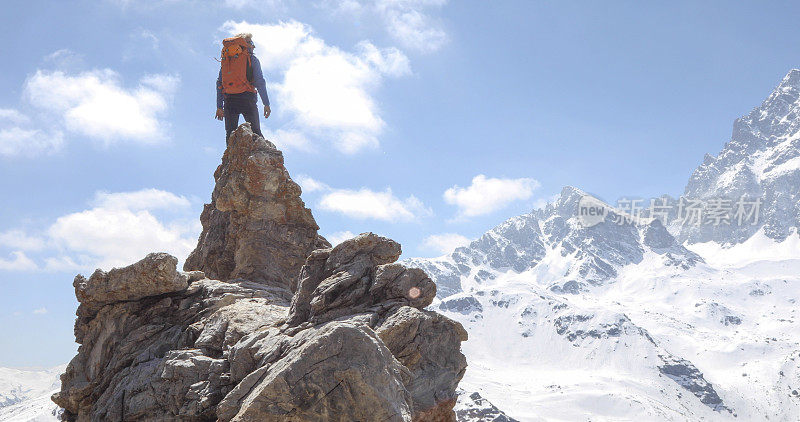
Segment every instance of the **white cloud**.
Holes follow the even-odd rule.
[[[43,154],[49,154],[59,150],[63,143],[63,135],[59,132],[46,133],[40,129],[29,127],[31,123],[31,118],[15,109],[0,109],[0,156],[12,157],[13,156],[31,156]]]
[[[293,179],[300,185],[303,192],[306,193],[329,190],[330,188],[327,184],[320,182],[305,174],[300,174]]]
[[[496,178],[489,178],[481,174],[474,177],[470,186],[463,188],[456,185],[446,190],[443,196],[445,201],[449,204],[458,206],[459,212],[459,217],[471,217],[488,214],[503,208],[516,200],[527,200],[533,195],[533,191],[539,187],[539,182],[529,178],[508,179]]]
[[[363,188],[359,190],[334,189],[325,194],[320,202],[320,208],[329,211],[337,212],[352,218],[361,219],[372,219],[392,222],[397,221],[412,221],[424,216],[432,215],[432,211],[428,208],[418,199],[412,195],[404,199],[394,196],[390,188],[378,192]]]
[[[185,208],[190,206],[190,202],[187,198],[165,191],[151,188],[130,192],[126,192],[110,193],[101,191],[96,193],[92,204],[99,208],[113,209],[142,210],[168,209],[175,208]]]
[[[54,258],[47,262],[49,267],[54,270],[59,264],[66,268],[76,265],[82,266],[93,265],[104,268],[128,265],[142,258],[150,252],[161,251],[170,253],[183,260],[195,246],[198,228],[179,219],[164,221],[154,216],[153,211],[183,209],[188,211],[189,201],[185,198],[168,192],[155,189],[147,189],[142,191],[115,193],[98,193],[93,202],[93,208],[59,217],[46,231],[50,239],[68,252],[67,257]]]
[[[12,251],[10,259],[0,258],[0,270],[9,271],[32,271],[37,269],[37,265],[21,251]]]
[[[265,138],[274,143],[277,147],[283,151],[291,150],[295,150],[307,152],[313,152],[314,150],[311,141],[307,138],[305,134],[299,131],[281,129],[273,130],[261,127]]]
[[[48,310],[44,307],[40,308],[39,308],[32,311],[32,313],[36,315],[40,315],[47,314],[48,312]]]
[[[20,230],[16,229],[0,233],[0,245],[2,245],[14,249],[25,251],[37,251],[43,249],[46,244],[45,240],[39,237],[31,236]]]
[[[358,16],[369,14],[382,21],[387,33],[396,40],[405,48],[426,53],[434,52],[439,49],[449,41],[449,37],[440,20],[432,14],[445,5],[448,0],[322,0],[319,4],[324,8],[333,10],[343,17],[352,20],[353,16]]]
[[[69,74],[62,71],[47,71],[39,70],[25,82],[24,94],[31,104],[48,112],[56,113],[61,117],[63,125],[68,131],[98,139],[110,144],[124,140],[147,144],[157,143],[165,139],[165,125],[162,118],[167,109],[172,96],[179,82],[178,77],[167,75],[149,75],[143,78],[135,89],[122,86],[120,74],[108,69]]]
[[[380,49],[367,42],[360,43],[353,54],[329,45],[322,39],[314,35],[311,27],[296,21],[282,22],[272,25],[265,25],[228,21],[220,29],[230,34],[250,32],[256,45],[256,54],[259,58],[265,71],[279,74],[278,83],[271,83],[271,95],[276,98],[276,111],[288,113],[293,131],[289,132],[294,138],[288,142],[307,146],[306,139],[320,138],[329,140],[343,153],[354,153],[367,148],[374,148],[379,144],[378,137],[382,132],[385,125],[372,94],[386,76],[400,76],[409,73],[408,59],[396,48]],[[282,143],[276,136],[274,142]]]
[[[402,199],[395,196],[390,187],[378,192],[367,188],[362,188],[358,190],[334,188],[307,175],[301,174],[293,178],[301,187],[304,193],[322,192],[323,194],[318,205],[320,209],[339,213],[352,218],[361,219],[372,219],[392,222],[397,221],[410,221],[434,214],[432,210],[424,205],[419,199],[412,195]],[[348,233],[352,236],[351,232],[338,232],[342,233]]]
[[[426,249],[434,251],[440,254],[446,254],[454,251],[458,247],[465,246],[470,243],[470,239],[462,235],[455,233],[443,233],[431,235],[425,238],[422,245]]]
[[[139,260],[150,252],[165,251],[183,260],[195,246],[200,227],[188,200],[184,197],[159,189],[144,189],[138,191],[113,193],[97,192],[88,209],[61,216],[42,230],[40,235],[30,235],[21,230],[10,230],[0,234],[0,246],[16,249],[12,253],[13,259],[0,259],[0,269],[26,271],[41,269],[49,271],[90,271],[96,268],[108,269],[128,265]],[[43,262],[41,268],[22,251],[39,251],[37,259]]]
[[[175,94],[180,84],[180,79],[177,75],[159,74],[150,74],[143,77],[140,82],[142,86],[150,87],[155,91],[161,93],[166,96],[170,97]]]
[[[50,154],[59,150],[64,143],[63,134],[59,132],[46,133],[38,129],[25,129],[16,126],[0,129],[0,155],[9,157],[14,156],[34,156],[44,154]]]
[[[25,115],[14,109],[10,109],[0,108],[0,122],[8,122],[16,124],[21,124],[30,122],[30,119]]]
[[[44,61],[50,65],[62,70],[75,69],[82,67],[84,63],[84,56],[76,53],[74,51],[67,49],[60,49],[44,57]]]
[[[450,38],[437,20],[424,11],[429,8],[439,8],[445,4],[447,0],[377,0],[376,6],[383,16],[387,25],[387,31],[405,47],[424,52],[432,52],[441,48]]]
[[[357,46],[360,51],[361,56],[365,58],[370,63],[382,73],[392,76],[403,76],[411,73],[410,65],[408,57],[404,55],[401,51],[394,47],[388,48],[382,50],[378,48],[369,41],[362,41]]]
[[[332,246],[336,246],[344,241],[352,238],[357,235],[349,231],[339,231],[326,235],[325,238],[330,242]]]

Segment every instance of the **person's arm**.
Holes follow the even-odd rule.
[[[223,93],[221,88],[222,84],[221,74],[221,70],[220,70],[217,81],[216,82],[216,102],[218,110],[223,108]]]
[[[266,88],[266,84],[261,67],[260,62],[254,54],[251,57],[252,62],[253,76],[253,84],[261,98],[262,102],[265,107],[269,107],[270,105],[269,99]]]
[[[223,101],[223,93],[221,87],[221,69],[216,83],[216,97],[217,108],[215,114],[215,118],[218,120],[224,120]]]

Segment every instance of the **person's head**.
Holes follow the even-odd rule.
[[[252,34],[250,33],[240,33],[235,36],[237,37],[244,38],[249,44],[251,47],[252,50],[253,48],[254,50],[255,46],[252,40]]]

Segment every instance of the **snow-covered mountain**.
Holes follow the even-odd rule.
[[[465,325],[471,338],[463,346],[470,365],[461,386],[521,421],[556,420],[800,420],[800,238],[797,234],[800,219],[800,71],[792,70],[762,105],[735,122],[732,138],[717,157],[706,156],[687,184],[683,197],[706,206],[716,199],[729,200],[732,208],[740,197],[760,206],[758,219],[740,224],[688,224],[678,216],[680,201],[664,197],[670,208],[663,220],[652,212],[633,217],[570,186],[551,204],[502,223],[468,245],[438,259],[407,259],[405,264],[424,268],[439,285],[439,301],[432,306]],[[579,210],[589,197],[604,213],[590,222]]]
[[[684,197],[701,199],[724,198],[734,200],[743,197],[761,200],[757,224],[700,225],[682,225],[675,230],[679,240],[694,243],[712,241],[725,244],[743,243],[761,229],[768,238],[782,240],[797,232],[800,222],[800,70],[795,69],[789,72],[774,91],[751,113],[735,121],[731,139],[716,157],[706,155],[704,161],[691,175],[684,193]]]
[[[439,297],[445,297],[464,290],[468,291],[492,284],[498,276],[507,272],[520,273],[531,270],[538,283],[556,293],[578,293],[586,290],[588,286],[597,286],[617,276],[619,269],[631,264],[641,263],[647,253],[657,254],[663,265],[687,269],[703,261],[700,257],[679,244],[658,220],[620,222],[621,214],[608,204],[603,206],[608,210],[603,223],[589,226],[575,213],[582,198],[591,197],[574,187],[565,187],[556,201],[530,213],[509,219],[486,233],[466,247],[457,248],[451,255],[435,259],[408,259],[405,264],[425,269],[437,281]]]
[[[50,399],[51,395],[60,389],[60,374],[64,372],[66,364],[47,369],[30,369],[0,368],[0,421],[9,422],[42,422],[57,421],[60,410]]]

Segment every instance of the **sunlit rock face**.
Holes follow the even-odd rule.
[[[317,225],[300,198],[300,190],[284,168],[281,153],[269,142],[253,134],[246,123],[232,135],[222,163],[215,173],[216,185],[211,201],[202,212],[203,234],[181,273],[175,257],[157,252],[128,267],[96,272],[90,277],[76,276],[74,285],[79,304],[74,332],[80,349],[61,377],[61,389],[52,400],[64,409],[62,417],[68,421],[123,421],[144,420],[229,421],[455,421],[456,387],[466,371],[466,360],[459,347],[468,337],[461,324],[427,309],[436,294],[436,286],[424,271],[395,264],[402,251],[399,243],[368,232],[333,247],[317,234]]]
[[[205,206],[200,218],[203,228],[197,247],[189,256],[184,265],[185,271],[196,270],[203,271],[208,277],[225,281],[239,278],[280,287],[290,287],[306,258],[314,249],[331,246],[317,233],[318,227],[310,211],[300,197],[301,189],[291,178],[284,166],[282,153],[269,141],[253,133],[246,123],[231,134],[220,165],[214,173],[215,186],[210,203]]]

